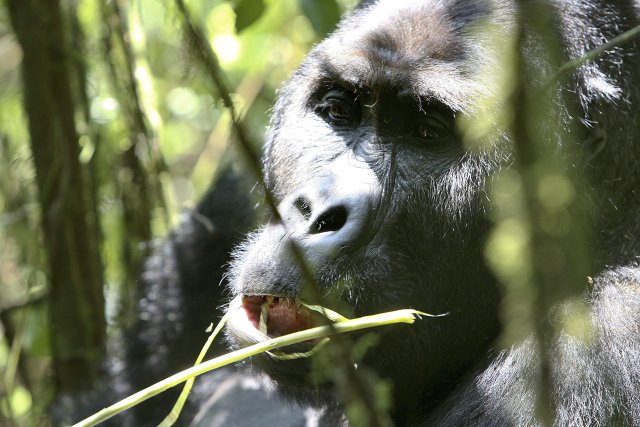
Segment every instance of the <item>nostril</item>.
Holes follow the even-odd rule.
[[[305,220],[309,220],[309,219],[311,215],[311,203],[306,198],[302,197],[299,197],[294,200],[293,204],[296,209],[302,214]]]
[[[316,234],[320,233],[340,230],[343,227],[347,220],[348,214],[346,207],[342,206],[337,206],[329,209],[318,216],[311,224],[309,230],[309,234]]]

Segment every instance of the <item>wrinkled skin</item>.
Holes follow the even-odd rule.
[[[330,38],[316,47],[282,90],[273,117],[264,158],[266,184],[276,199],[284,223],[272,220],[255,233],[236,251],[230,274],[230,287],[235,297],[270,295],[296,299],[303,292],[302,275],[289,246],[292,240],[309,262],[320,294],[330,293],[352,308],[354,316],[409,307],[432,313],[450,313],[441,318],[380,330],[380,343],[365,359],[365,365],[394,382],[394,420],[400,425],[423,423],[430,425],[533,425],[534,397],[523,392],[521,379],[535,363],[529,342],[504,353],[493,349],[501,328],[498,316],[501,289],[485,264],[483,250],[490,225],[486,217],[487,185],[493,173],[512,162],[508,135],[496,135],[491,148],[473,151],[463,144],[455,119],[472,115],[488,88],[481,71],[500,66],[500,55],[487,44],[486,25],[508,38],[513,11],[509,1],[393,1],[368,2],[357,9]],[[591,227],[598,232],[592,248],[602,269],[585,299],[590,303],[597,337],[588,349],[563,336],[559,340],[557,397],[559,401],[557,425],[591,425],[622,420],[627,425],[640,425],[640,274],[638,270],[640,201],[638,177],[637,106],[638,59],[634,44],[625,48],[636,55],[609,55],[577,72],[572,93],[583,117],[565,117],[566,121],[588,119],[592,125],[580,128],[587,139],[578,149],[580,158],[586,158],[585,181],[595,196]],[[632,6],[559,1],[566,54],[573,57],[638,24]],[[308,389],[308,363],[275,361],[260,356],[255,361],[284,391]],[[251,324],[232,321],[229,330],[231,342],[237,346],[257,341]],[[278,335],[273,326],[268,335]]]

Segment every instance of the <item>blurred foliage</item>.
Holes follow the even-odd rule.
[[[161,238],[175,223],[182,208],[193,204],[209,185],[229,139],[229,117],[214,97],[207,78],[187,55],[172,1],[122,0],[115,2],[121,10],[126,44],[131,53],[132,69],[141,109],[150,137],[143,147],[132,141],[129,105],[123,105],[122,87],[114,81],[113,68],[126,59],[121,48],[108,41],[113,22],[105,20],[104,7],[115,3],[100,0],[63,0],[70,38],[77,50],[71,56],[84,70],[86,99],[85,118],[79,111],[76,126],[80,134],[80,161],[90,172],[102,234],[101,251],[106,278],[107,316],[112,329],[119,327],[117,320],[121,310],[120,289],[129,286],[123,273],[122,244],[124,238],[122,182],[130,181],[132,171],[122,164],[123,155],[133,146],[135,155],[147,174],[157,180],[164,202],[153,204],[151,229],[154,238]],[[26,119],[23,108],[20,70],[22,52],[10,27],[6,7],[0,7],[0,415],[0,425],[39,425],[51,391],[47,369],[50,363],[48,317],[43,297],[47,291],[47,275],[42,248],[34,170],[31,157]],[[355,0],[190,0],[188,6],[205,27],[234,93],[234,99],[255,139],[262,137],[276,89],[302,60],[308,49],[334,27],[341,13],[354,6]],[[77,21],[81,35],[71,29]]]

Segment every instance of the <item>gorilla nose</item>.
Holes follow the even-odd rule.
[[[310,197],[304,196],[298,196],[293,202],[294,209],[298,215],[302,216],[302,220],[305,224],[305,232],[309,235],[339,231],[346,223],[349,216],[349,209],[346,203],[322,203],[318,200],[313,201]]]
[[[368,201],[364,195],[358,194],[342,194],[337,190],[332,192],[316,191],[317,187],[307,187],[289,202],[285,202],[285,221],[290,232],[306,249],[314,253],[327,255],[349,245],[363,229],[367,211]]]
[[[308,235],[327,233],[331,231],[338,231],[346,224],[349,217],[349,204],[353,204],[354,200],[343,200],[339,202],[330,199],[323,202],[320,198],[313,199],[306,196],[298,196],[293,202],[293,206],[297,216],[301,217],[299,223],[304,223],[304,233]],[[355,206],[350,206],[355,209]],[[300,229],[301,227],[295,227]]]
[[[342,205],[331,207],[320,213],[315,219],[310,222],[308,233],[311,234],[315,234],[340,230],[346,223],[348,216],[348,211],[346,207]]]

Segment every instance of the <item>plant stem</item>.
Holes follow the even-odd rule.
[[[121,412],[189,379],[215,369],[238,361],[263,352],[306,341],[325,337],[338,333],[346,333],[379,326],[398,323],[414,323],[416,316],[432,316],[412,309],[402,309],[394,311],[377,314],[337,323],[331,326],[321,326],[275,338],[238,350],[220,356],[177,373],[138,392],[73,425],[72,427],[91,427],[112,417]]]

